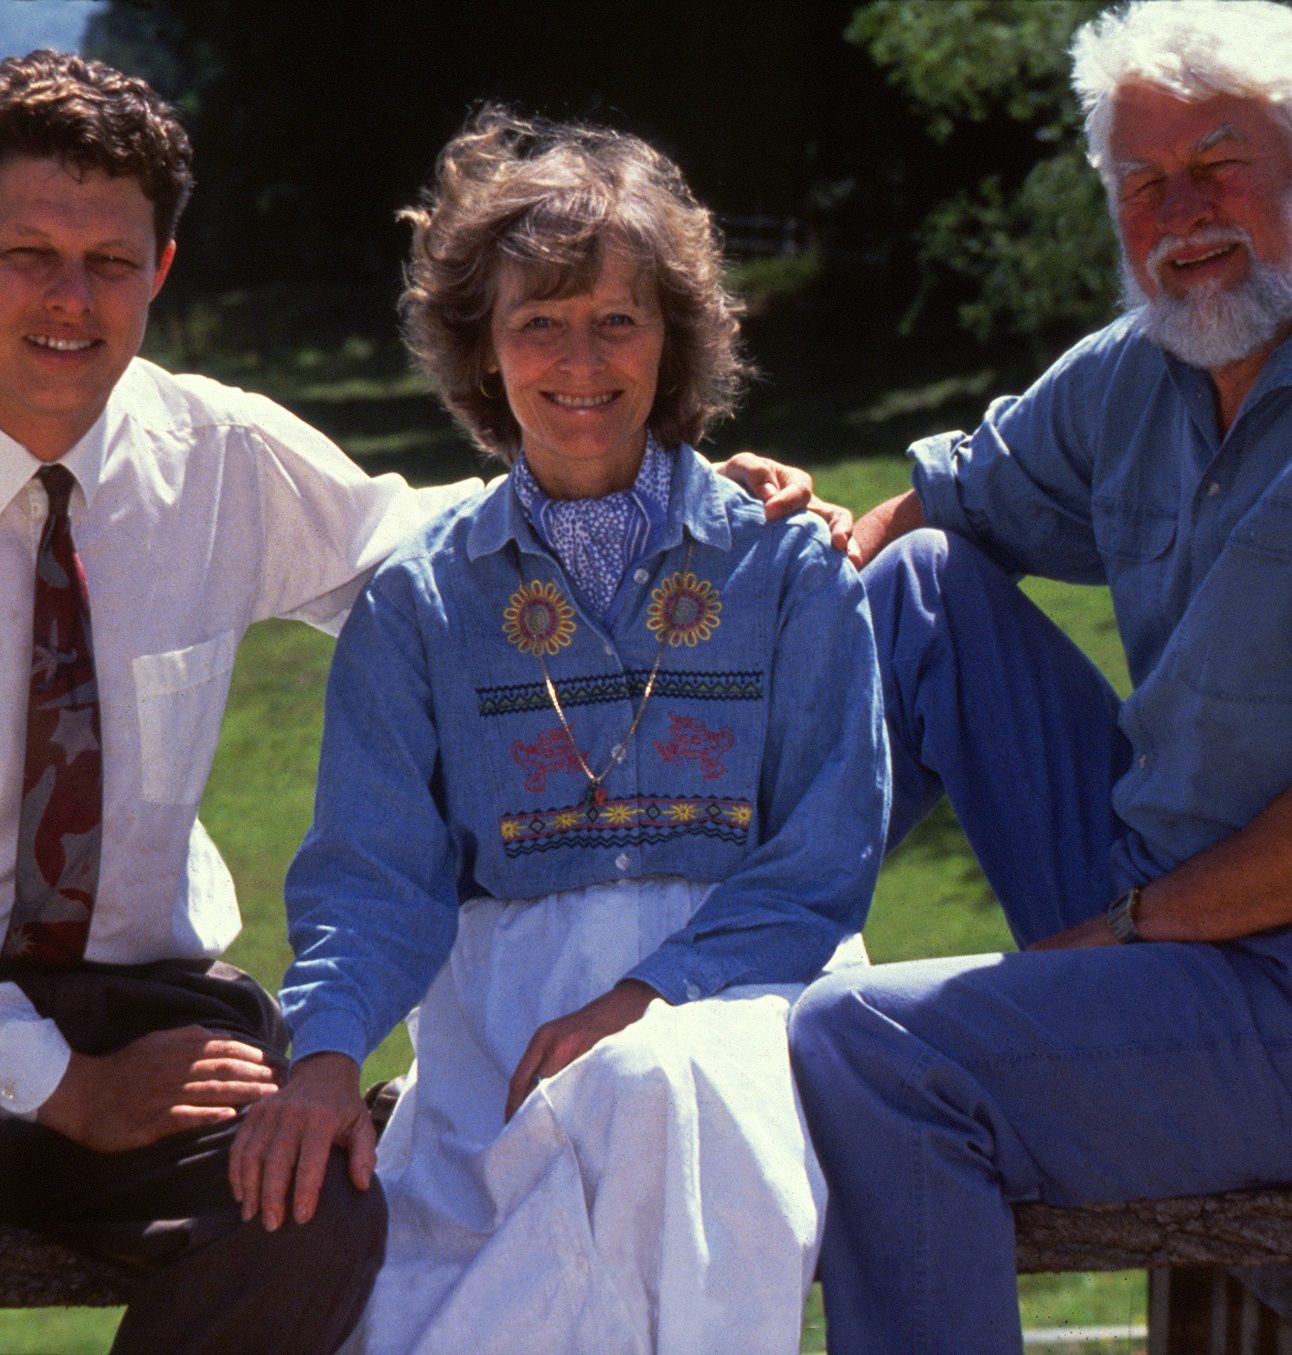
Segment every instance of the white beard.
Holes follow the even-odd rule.
[[[1248,251],[1249,271],[1240,283],[1225,289],[1217,280],[1191,287],[1182,297],[1170,295],[1160,286],[1160,257],[1183,242],[1175,239],[1159,242],[1146,263],[1149,270],[1159,281],[1159,293],[1150,299],[1135,278],[1123,253],[1121,263],[1122,305],[1135,313],[1137,326],[1152,342],[1191,366],[1212,370],[1232,364],[1273,343],[1292,319],[1292,263],[1274,266],[1256,259],[1244,230],[1200,231],[1187,239],[1190,245],[1236,242]]]

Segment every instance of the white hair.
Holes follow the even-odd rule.
[[[1087,22],[1078,30],[1072,43],[1073,85],[1084,112],[1089,160],[1109,188],[1112,177],[1109,149],[1113,101],[1120,87],[1132,83],[1150,83],[1185,101],[1200,101],[1222,93],[1265,100],[1292,142],[1292,9],[1271,0],[1137,0]]]

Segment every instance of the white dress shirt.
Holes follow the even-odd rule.
[[[248,626],[267,617],[295,617],[335,633],[371,570],[426,516],[478,488],[479,481],[415,492],[395,474],[370,478],[325,437],[269,400],[195,376],[174,376],[138,358],[119,382],[101,418],[61,461],[76,477],[70,508],[72,535],[86,572],[101,709],[104,776],[102,861],[86,959],[121,964],[219,955],[240,926],[232,878],[196,814],[219,734],[236,649]],[[0,432],[0,939],[6,933],[13,900],[30,665],[35,558],[48,504],[36,474],[41,462]],[[29,1115],[52,1093],[62,1076],[70,1053],[53,1022],[41,1019],[15,984],[0,984],[0,1112]]]

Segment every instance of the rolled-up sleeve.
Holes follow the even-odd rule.
[[[912,481],[928,524],[968,537],[1007,571],[1017,574],[1036,574],[1077,583],[1104,583],[1104,568],[1095,540],[1091,516],[1090,416],[1081,378],[1067,358],[1050,369],[1021,397],[1003,397],[993,402],[975,433],[950,432],[923,439],[907,450],[914,463]]]

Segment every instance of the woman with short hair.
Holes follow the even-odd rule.
[[[315,821],[288,876],[288,908],[296,957],[283,996],[300,1070],[345,1066],[346,1096],[358,1100],[354,1066],[411,1006],[417,1063],[382,1142],[379,1174],[392,1212],[387,1258],[359,1339],[372,1352],[741,1352],[797,1352],[803,1296],[813,1276],[824,1199],[790,1080],[784,1030],[789,1001],[841,951],[856,954],[884,842],[889,775],[869,616],[860,580],[807,516],[776,523],[690,449],[732,405],[746,371],[712,222],[671,162],[636,138],[590,127],[529,122],[489,109],[447,147],[420,208],[402,310],[411,346],[447,405],[483,448],[511,463],[507,478],[426,528],[379,571],[341,635],[331,678]]]

